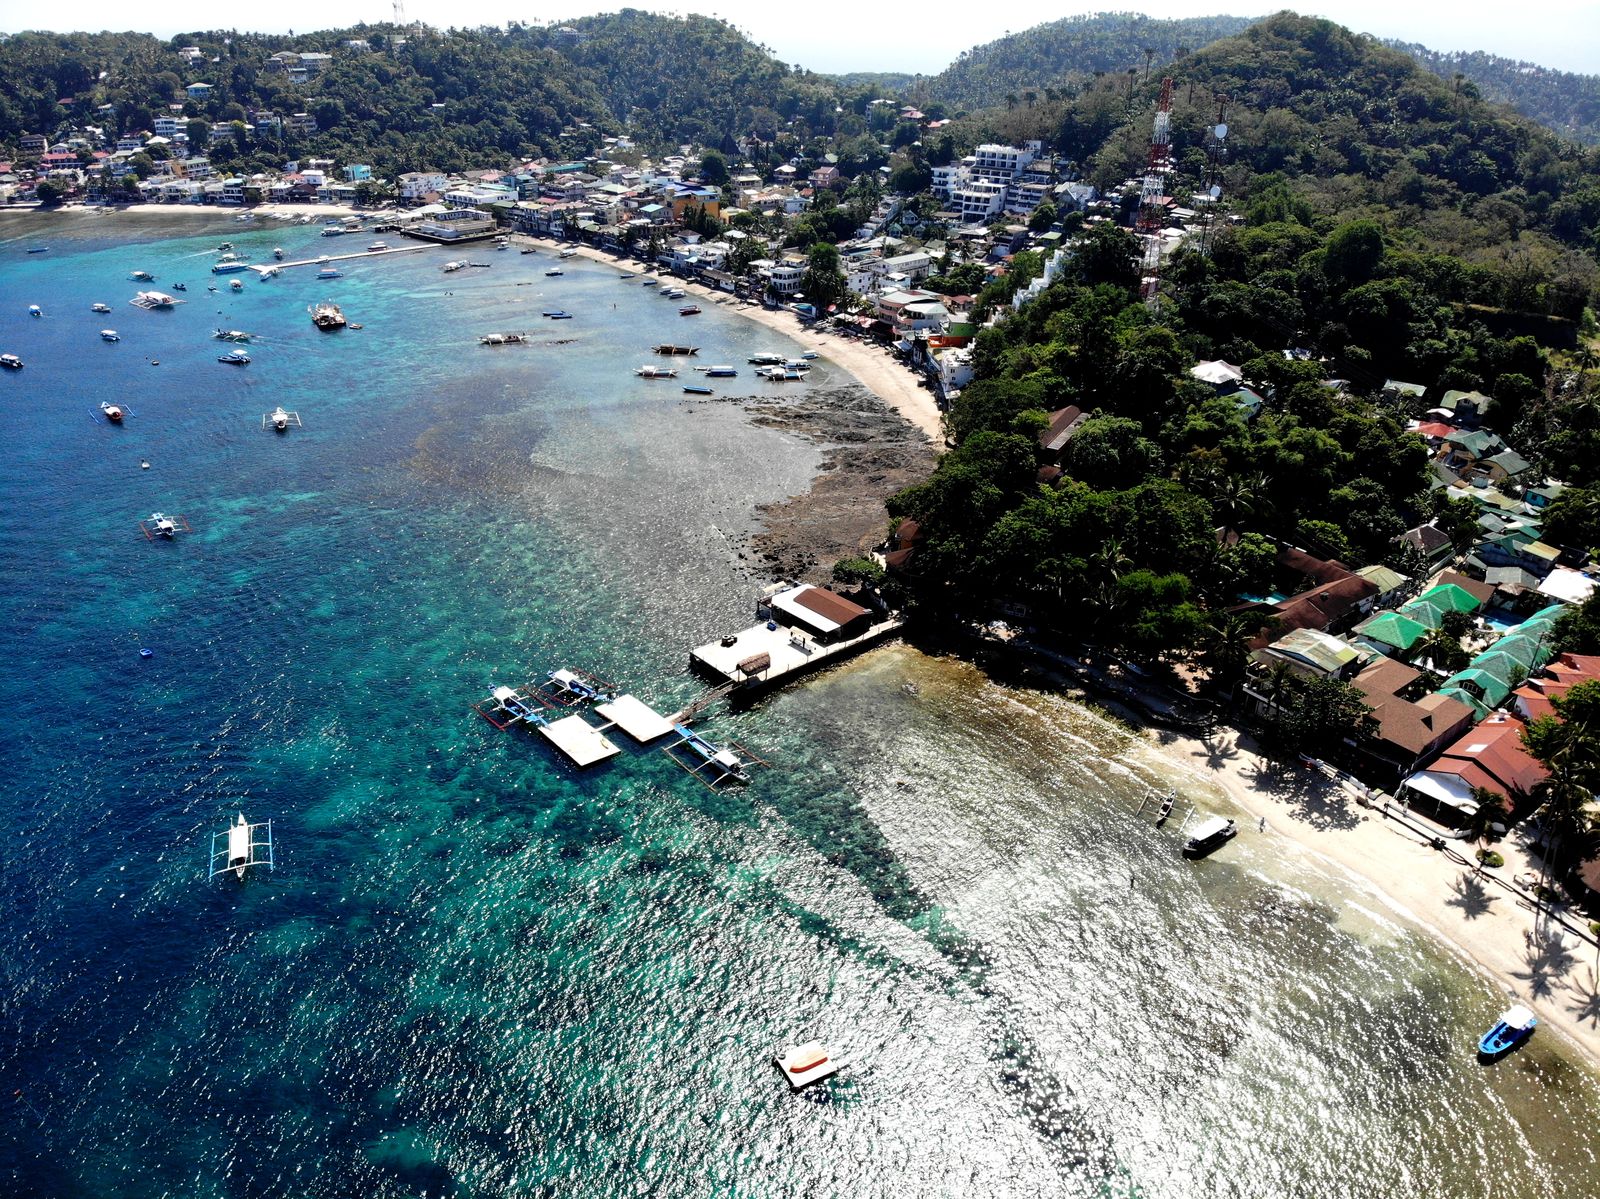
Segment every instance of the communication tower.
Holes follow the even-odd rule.
[[[1166,178],[1171,169],[1170,120],[1173,82],[1170,76],[1162,79],[1154,120],[1145,176],[1142,183],[1139,209],[1136,218],[1136,229],[1142,240],[1141,294],[1153,308],[1159,303],[1162,232],[1167,218],[1163,202]]]

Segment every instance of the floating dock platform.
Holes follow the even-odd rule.
[[[654,710],[632,695],[624,695],[596,707],[597,714],[625,732],[640,743],[646,743],[673,731],[673,724]]]
[[[539,726],[540,732],[578,766],[588,766],[621,752],[618,746],[577,713]]]

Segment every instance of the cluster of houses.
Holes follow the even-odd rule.
[[[1541,539],[1541,513],[1562,485],[1547,481],[1497,435],[1478,426],[1489,399],[1477,393],[1448,392],[1411,427],[1430,446],[1432,485],[1473,503],[1479,518],[1476,539],[1466,547],[1430,522],[1397,537],[1415,577],[1383,564],[1354,569],[1285,544],[1279,548],[1273,592],[1245,598],[1237,609],[1263,621],[1242,691],[1246,706],[1270,718],[1287,672],[1337,679],[1358,690],[1372,713],[1364,734],[1345,744],[1350,771],[1434,819],[1455,824],[1475,814],[1481,802],[1497,802],[1510,819],[1523,813],[1547,771],[1521,747],[1526,722],[1554,712],[1550,701],[1583,681],[1600,680],[1600,657],[1556,653],[1551,641],[1554,624],[1568,606],[1585,602],[1599,584],[1584,548],[1548,544]],[[1225,362],[1197,365],[1194,376],[1215,385],[1253,416],[1262,402]],[[1385,391],[1421,401],[1425,388],[1391,380]],[[1070,439],[1072,425],[1065,412],[1045,435]],[[1600,867],[1595,866],[1593,890],[1600,895]]]

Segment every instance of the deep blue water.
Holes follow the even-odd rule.
[[[638,746],[588,773],[566,768],[540,738],[496,733],[467,709],[491,685],[571,664],[615,678],[666,712],[699,692],[683,666],[689,645],[746,622],[755,585],[737,555],[755,506],[804,489],[821,457],[815,446],[752,423],[736,403],[686,404],[677,384],[634,380],[651,344],[694,336],[702,363],[737,361],[780,340],[712,308],[693,320],[612,269],[575,260],[546,280],[551,256],[470,251],[490,269],[441,274],[444,249],[355,264],[326,284],[307,269],[212,296],[206,269],[224,237],[260,262],[278,244],[293,258],[364,246],[273,224],[81,217],[0,221],[0,346],[28,364],[0,377],[7,731],[0,954],[1,1191],[8,1196],[989,1195],[1592,1195],[1600,1173],[1580,1127],[1600,1113],[1594,1077],[1547,1040],[1494,1074],[1471,1062],[1470,1041],[1497,1003],[1492,990],[1360,896],[1249,844],[1197,871],[1128,814],[1156,767],[1124,734],[1071,704],[995,686],[964,666],[893,645],[705,727],[756,746],[775,764],[744,791],[715,795]],[[279,869],[241,883],[204,877],[210,833],[239,811],[274,822]],[[855,1065],[826,1089],[792,1097],[768,1063],[775,1045],[820,1034]],[[188,303],[167,314],[129,308],[132,268],[188,283]],[[216,325],[255,333],[249,368],[217,365]],[[151,545],[136,523],[154,510],[183,513],[194,532]],[[327,295],[364,329],[317,333],[305,307]],[[306,426],[277,437],[259,419],[280,402]],[[478,334],[535,330],[532,346],[481,348]],[[136,413],[121,429],[91,416],[108,395]],[[577,312],[572,322],[542,322],[547,304]]]

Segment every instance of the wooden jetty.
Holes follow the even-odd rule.
[[[288,268],[324,265],[328,263],[413,253],[425,250],[427,246],[404,246],[375,251],[369,250],[339,255],[326,255],[310,259],[259,264],[251,264],[249,269],[256,272],[258,276],[265,277]]]

